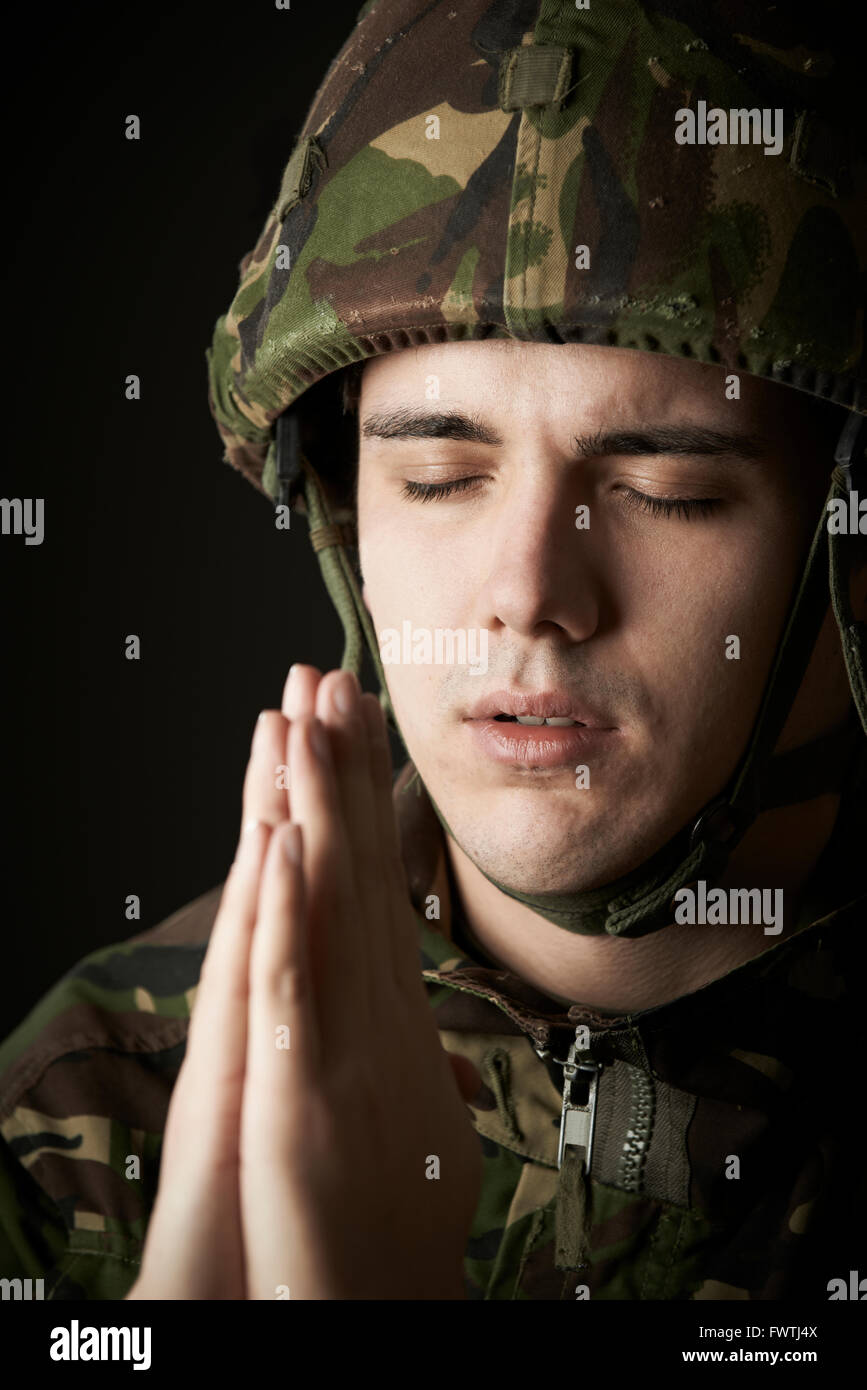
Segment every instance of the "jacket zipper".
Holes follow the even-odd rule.
[[[563,1091],[557,1163],[558,1169],[562,1167],[567,1145],[580,1149],[584,1172],[589,1176],[592,1160],[592,1151],[595,1126],[598,1082],[601,1065],[593,1060],[588,1050],[579,1047],[579,1035],[584,1029],[584,1025],[578,1025],[566,1059],[553,1058],[555,1062],[563,1067]],[[575,1102],[572,1097],[572,1088],[580,1074],[588,1082],[588,1091],[586,1103]]]
[[[590,1175],[596,1116],[598,1078],[603,1066],[593,1059],[588,1049],[579,1046],[579,1037],[587,1026],[579,1023],[565,1059],[553,1058],[554,1062],[563,1067],[563,1093],[557,1163],[559,1171],[555,1216],[555,1267],[563,1271],[582,1270],[588,1265],[590,1249]],[[451,988],[488,999],[516,1022],[541,1059],[550,1056],[550,1049],[539,1046],[537,1039],[498,999],[483,991],[450,983]],[[580,1073],[588,1084],[586,1103],[573,1101],[572,1088]]]
[[[592,1156],[592,1145],[595,1126],[598,1080],[603,1065],[594,1061],[589,1051],[579,1047],[579,1037],[586,1025],[580,1024],[575,1027],[575,1036],[570,1046],[566,1059],[552,1058],[564,1068],[563,1094],[557,1167],[561,1169],[567,1147],[581,1148],[584,1167],[589,1175]],[[449,988],[485,999],[492,1003],[516,1023],[539,1057],[543,1060],[552,1055],[549,1048],[540,1046],[534,1033],[506,1006],[500,998],[485,991],[448,981]],[[579,1072],[584,1073],[588,1081],[588,1096],[586,1104],[574,1103],[570,1092]]]
[[[585,1269],[589,1263],[591,1218],[590,1209],[590,1182],[596,1115],[598,1082],[601,1066],[578,1041],[585,1027],[579,1024],[565,1059],[552,1058],[563,1070],[563,1091],[557,1163],[559,1174],[555,1218],[555,1266],[564,1271]],[[573,1086],[579,1078],[587,1082],[586,1102],[573,1099]]]

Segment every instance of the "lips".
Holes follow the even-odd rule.
[[[510,720],[501,717],[530,718],[537,720],[562,719],[572,720],[576,724],[591,728],[610,729],[616,727],[604,714],[591,708],[567,691],[554,689],[541,692],[525,692],[506,690],[493,691],[479,699],[466,716],[470,720],[496,720],[508,728]],[[546,728],[557,727],[545,724]]]
[[[473,748],[488,759],[524,774],[551,770],[559,774],[568,768],[573,773],[579,770],[577,766],[591,756],[595,766],[617,748],[621,734],[616,728],[576,723],[558,727],[545,722],[532,726],[490,717],[465,719],[463,726]]]

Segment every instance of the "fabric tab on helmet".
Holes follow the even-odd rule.
[[[315,172],[325,167],[326,161],[324,152],[314,137],[306,137],[297,144],[285,168],[278,197],[275,205],[278,219],[281,223],[292,207],[300,201],[309,190]]]
[[[498,98],[501,110],[508,111],[537,106],[560,108],[569,87],[572,64],[572,50],[560,46],[530,44],[509,50],[502,58],[500,64]]]

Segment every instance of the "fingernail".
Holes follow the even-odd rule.
[[[310,746],[318,758],[324,763],[329,762],[329,746],[328,737],[323,725],[318,719],[313,719],[309,727],[309,734]]]
[[[266,710],[262,710],[259,714],[254,728],[253,745],[255,748],[260,743],[264,735],[265,725],[265,718]]]
[[[286,855],[290,863],[300,866],[302,861],[301,833],[300,828],[296,823],[291,823],[287,829],[283,842]]]
[[[352,713],[357,703],[359,695],[359,688],[357,680],[351,671],[343,672],[339,680],[335,682],[333,690],[333,703],[338,712],[345,715]]]
[[[294,663],[290,666],[284,690],[284,697],[283,701],[284,711],[288,714],[293,705],[295,697],[298,674],[298,664]]]

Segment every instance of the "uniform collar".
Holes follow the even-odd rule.
[[[512,1021],[539,1050],[562,1044],[562,1037],[583,1023],[589,1028],[591,1040],[605,1040],[605,1049],[634,1061],[643,1051],[639,1037],[685,1026],[701,1029],[716,1016],[725,1018],[733,992],[738,998],[737,1008],[742,1013],[746,997],[764,998],[765,983],[773,976],[788,977],[791,960],[808,950],[821,952],[823,928],[863,911],[863,895],[848,903],[844,897],[817,910],[823,895],[810,894],[811,913],[793,935],[699,989],[662,1005],[625,1015],[603,1015],[578,1003],[568,1007],[544,994],[517,975],[494,964],[470,941],[449,863],[443,830],[412,761],[405,763],[394,785],[395,809],[410,897],[419,919],[419,938],[423,977],[429,985],[446,987],[465,996],[445,1010],[450,1026],[491,1029],[496,1020],[492,1008]]]

